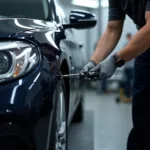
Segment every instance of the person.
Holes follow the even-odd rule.
[[[126,101],[131,101],[131,83],[133,79],[133,74],[134,64],[134,60],[135,59],[131,60],[125,64],[124,69],[124,71],[126,79],[124,86],[124,90],[126,99]],[[125,43],[124,48],[132,39],[132,34],[131,33],[127,33],[126,35],[127,43]]]
[[[108,24],[106,30],[100,39],[97,46],[95,51],[87,64],[83,68],[80,74],[82,76],[86,74],[92,78],[95,72],[99,72],[99,79],[101,80],[110,78],[114,73],[118,67],[122,67],[125,63],[135,58],[134,75],[133,90],[132,97],[133,97],[132,101],[133,105],[132,109],[133,117],[133,128],[130,133],[128,140],[127,146],[127,150],[150,150],[150,90],[150,32],[150,0],[109,0],[109,17]],[[113,55],[112,54],[110,58],[106,59],[110,54],[117,44],[120,38],[122,31],[125,18],[126,14],[130,17],[136,25],[139,31],[135,34],[130,42],[123,48]]]

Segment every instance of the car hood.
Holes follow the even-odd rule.
[[[24,33],[26,31],[31,31],[46,30],[46,29],[51,30],[55,30],[55,27],[53,23],[40,20],[31,19],[11,18],[1,18],[0,21],[0,38],[8,38],[16,36],[20,35],[18,34],[20,33]]]

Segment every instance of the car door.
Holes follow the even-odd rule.
[[[69,72],[70,74],[74,73],[74,66],[72,61],[71,46],[71,40],[70,42],[71,37],[70,30],[65,30],[62,28],[61,28],[63,35],[64,33],[65,38],[60,40],[59,46],[63,53],[65,53],[65,58],[63,55],[61,59],[67,59],[67,64],[69,68]],[[65,15],[61,7],[60,6],[59,0],[56,0],[55,3],[55,18],[56,24],[62,26],[63,23],[65,23],[65,18],[64,20]],[[70,86],[69,84],[70,90],[65,92],[69,92],[71,93],[66,93],[70,96],[69,99],[69,118],[71,117],[71,113],[72,114],[74,109],[73,104],[73,90],[72,92],[73,86],[73,78],[70,78]]]
[[[73,69],[72,67],[74,74],[76,74],[80,73],[83,63],[82,50],[80,46],[80,44],[76,39],[74,33],[74,32],[78,32],[73,30],[72,31],[72,38],[70,39],[71,45],[71,49],[72,59]],[[80,102],[80,98],[82,94],[82,85],[83,85],[81,80],[79,79],[81,78],[73,78],[72,80],[73,86],[72,84],[73,88],[73,98],[74,102],[73,104],[75,108],[76,108],[79,102]]]
[[[64,30],[64,32],[66,39],[61,40],[60,44],[60,48],[64,50],[64,48],[67,54],[67,57],[69,68],[71,74],[74,74],[79,72],[79,70],[77,70],[77,67],[75,62],[79,60],[75,59],[76,55],[75,52],[78,48],[79,50],[79,44],[77,44],[73,34],[72,29],[68,29]],[[68,117],[72,117],[72,115],[74,112],[78,103],[77,102],[77,97],[79,97],[79,86],[75,86],[78,81],[79,84],[79,80],[73,77],[70,77],[70,101],[69,112],[70,116]],[[61,5],[62,3],[58,0],[56,0],[55,3],[56,11],[56,15],[58,18],[58,24],[62,24],[67,23],[68,18],[69,19],[69,16],[66,16],[68,17],[67,19],[66,17],[65,11],[63,11],[63,5]]]

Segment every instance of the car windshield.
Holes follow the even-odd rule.
[[[48,4],[47,0],[0,0],[0,17],[2,17],[6,16],[4,17],[25,18],[38,19],[43,20],[47,19],[48,15]]]

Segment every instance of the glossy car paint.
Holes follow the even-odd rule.
[[[50,121],[50,114],[53,104],[52,105],[54,95],[57,88],[57,85],[59,81],[56,75],[59,74],[59,58],[58,61],[56,55],[60,56],[61,52],[59,48],[55,42],[54,36],[57,38],[57,34],[59,34],[59,32],[55,34],[56,29],[51,29],[51,26],[46,26],[46,22],[42,22],[44,26],[40,25],[40,27],[36,28],[35,27],[28,31],[25,27],[30,28],[31,24],[36,26],[36,20],[18,19],[5,19],[0,21],[1,27],[0,31],[1,37],[0,35],[0,40],[3,41],[19,40],[31,43],[38,47],[42,55],[42,59],[34,70],[26,75],[18,79],[5,83],[0,86],[0,104],[1,108],[0,109],[2,128],[0,128],[1,132],[1,137],[7,134],[11,135],[11,133],[18,136],[24,140],[30,145],[39,149],[45,149],[47,144],[47,138]],[[16,128],[20,129],[16,133]],[[4,32],[5,29],[8,32]]]
[[[53,104],[55,100],[56,95],[56,91],[59,83],[60,67],[65,61],[68,68],[69,73],[75,73],[76,71],[75,65],[72,56],[71,50],[77,50],[79,46],[72,37],[72,33],[68,30],[64,30],[62,26],[61,27],[61,22],[53,23],[53,21],[44,21],[32,19],[6,18],[0,18],[0,41],[22,41],[31,44],[35,45],[39,50],[41,54],[41,60],[36,68],[27,74],[21,77],[11,81],[1,83],[0,88],[0,137],[12,136],[16,136],[26,142],[29,149],[44,150],[49,148],[49,136],[51,124],[51,116],[53,109]],[[80,100],[81,92],[80,88],[74,88],[74,80],[72,77],[69,81],[69,89],[74,89],[70,91],[66,91],[68,94],[69,112],[68,119],[68,123],[69,123],[76,108]],[[52,11],[55,11],[54,7]]]

